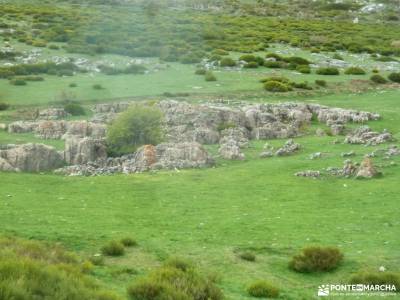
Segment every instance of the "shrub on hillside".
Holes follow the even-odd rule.
[[[321,67],[323,68],[318,68],[316,71],[317,74],[322,75],[339,75],[340,73],[338,68],[334,67]]]
[[[375,83],[380,84],[384,84],[388,82],[384,77],[378,74],[375,74],[371,76],[370,79],[372,81]]]
[[[393,82],[400,83],[400,72],[398,73],[394,73],[396,72],[392,73],[388,76],[388,79],[392,81]]]
[[[310,74],[311,72],[311,68],[307,65],[299,65],[296,67],[296,71],[297,71],[304,74]]]
[[[343,61],[344,59],[342,56],[337,53],[335,53],[332,58],[334,59]]]
[[[247,252],[243,252],[239,254],[239,257],[243,260],[254,262],[256,259],[256,255],[251,252],[245,251]]]
[[[364,271],[353,275],[350,279],[350,283],[353,284],[376,285],[393,285],[396,287],[396,291],[400,293],[400,275],[399,273],[389,272],[374,272]]]
[[[2,102],[0,102],[0,111],[4,111],[8,109],[9,108],[9,104]]]
[[[314,89],[312,87],[308,85],[308,82],[304,82],[300,83],[292,82],[291,85],[292,87],[300,89],[310,90]]]
[[[347,75],[365,75],[366,73],[362,68],[358,67],[350,67],[346,69],[344,73]]]
[[[127,237],[123,238],[119,241],[126,247],[130,247],[137,246],[137,244],[138,244],[136,240],[130,237]]]
[[[95,84],[91,87],[96,90],[100,90],[104,89],[102,85],[100,84]]]
[[[260,82],[264,83],[270,81],[278,81],[276,82],[286,83],[286,84],[290,82],[288,78],[281,76],[270,76],[272,77],[267,77],[260,80]]]
[[[223,296],[222,291],[216,286],[214,281],[198,272],[192,265],[184,264],[178,263],[166,264],[156,270],[147,276],[133,283],[128,289],[129,298],[133,300],[159,300],[163,299],[184,300],[198,299],[217,300],[222,300]]]
[[[311,62],[304,58],[295,56],[293,57],[291,57],[285,58],[285,62],[286,60],[289,64],[290,63],[297,65],[307,65],[311,64]]]
[[[121,242],[117,241],[111,241],[109,242],[101,248],[101,251],[103,255],[112,256],[120,256],[124,255],[125,251],[124,245]]]
[[[11,84],[17,86],[23,86],[27,85],[27,82],[25,80],[21,79],[13,79],[9,81],[10,83]]]
[[[275,53],[267,53],[265,57],[268,58],[273,58],[277,61],[280,61],[284,59],[279,55]]]
[[[289,86],[281,82],[277,81],[268,81],[264,83],[264,89],[271,92],[287,92],[290,90]]]
[[[73,88],[77,87],[77,84],[75,83],[71,83],[70,82],[69,87]]]
[[[268,281],[261,280],[251,284],[247,289],[247,293],[248,292],[250,296],[257,298],[278,298],[279,296],[279,288],[278,288]]]
[[[323,272],[330,271],[338,267],[338,265],[343,261],[343,255],[339,249],[335,247],[316,247],[308,247],[304,248],[300,254],[293,257],[289,265],[290,268],[298,272],[306,273],[313,272]]]
[[[264,65],[264,59],[262,57],[256,56],[250,54],[246,54],[239,57],[239,61],[243,61],[247,63],[256,63],[260,66]]]
[[[322,87],[326,87],[327,86],[327,82],[324,80],[317,80],[319,79],[315,80],[315,84]]]
[[[259,64],[258,63],[254,61],[255,62],[250,62],[245,64],[244,67],[245,68],[258,68],[259,66]]]
[[[234,59],[233,61],[233,59],[229,57],[224,57],[226,58],[222,58],[220,62],[220,66],[223,67],[232,67],[236,66],[236,63]]]
[[[212,54],[214,55],[225,56],[229,55],[229,52],[223,49],[217,49],[213,51]]]
[[[207,70],[205,69],[196,69],[195,74],[198,75],[205,75],[207,72]]]
[[[284,67],[284,63],[280,61],[265,61],[264,64],[265,67],[270,68],[282,68]]]
[[[85,115],[86,113],[83,107],[77,103],[71,102],[64,104],[64,109],[65,111],[73,116],[78,116]]]
[[[206,79],[204,80],[209,82],[212,81],[217,81],[217,79],[215,75],[210,71],[207,71],[204,78]]]
[[[107,133],[107,141],[108,147],[111,153],[117,155],[135,152],[137,148],[143,145],[150,144],[155,145],[159,143],[163,140],[162,128],[161,125],[163,117],[162,113],[158,108],[141,105],[135,105],[120,114],[108,128]]]

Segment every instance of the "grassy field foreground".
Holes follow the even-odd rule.
[[[377,270],[381,265],[392,271],[399,271],[400,260],[399,221],[398,205],[399,201],[400,159],[387,160],[375,159],[375,163],[383,168],[384,178],[369,180],[325,178],[316,180],[294,177],[295,172],[308,169],[319,170],[331,166],[341,166],[344,159],[339,154],[353,150],[358,154],[353,161],[361,161],[364,154],[387,146],[372,147],[338,144],[332,145],[333,137],[320,137],[308,136],[295,139],[304,147],[301,153],[290,157],[258,159],[264,142],[254,142],[246,152],[247,158],[245,162],[228,162],[218,160],[217,168],[125,176],[95,177],[64,177],[47,174],[38,175],[0,173],[0,232],[31,238],[61,242],[69,248],[87,256],[98,253],[101,246],[111,239],[134,236],[140,245],[121,258],[106,259],[106,266],[95,268],[93,275],[106,285],[124,295],[127,285],[156,266],[165,258],[176,255],[191,259],[204,269],[217,274],[227,299],[249,299],[244,288],[256,279],[269,279],[282,289],[281,299],[313,299],[320,284],[347,282],[351,274],[360,270]],[[399,138],[400,113],[398,103],[398,91],[342,97],[330,96],[315,100],[319,103],[376,111],[382,114],[383,120],[369,123],[371,127],[378,130],[388,128]],[[345,254],[344,263],[334,272],[312,275],[298,274],[288,269],[288,262],[303,246],[316,244],[338,246]],[[256,254],[256,262],[247,262],[238,258],[238,253],[247,250]],[[309,154],[319,151],[324,154],[321,160],[309,160]],[[271,141],[274,146],[282,145],[284,140]]]

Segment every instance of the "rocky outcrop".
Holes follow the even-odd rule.
[[[321,172],[319,171],[308,170],[306,171],[302,171],[295,173],[295,176],[300,177],[306,177],[317,178],[321,177]]]
[[[239,143],[236,140],[230,139],[226,140],[223,144],[222,143],[218,151],[219,154],[222,158],[230,160],[241,160],[245,159],[245,155],[241,152]]]
[[[98,104],[93,107],[92,111],[96,113],[118,113],[128,109],[131,104],[130,102],[113,102],[115,103],[110,103]]]
[[[25,144],[21,145],[12,145],[6,149],[0,150],[0,170],[5,171],[17,171],[36,172],[52,170],[58,168],[64,164],[62,155],[54,148],[43,144]]]
[[[284,146],[277,150],[275,154],[277,156],[286,156],[291,155],[299,151],[301,148],[300,144],[295,143],[292,139],[289,139],[284,145]]]
[[[65,149],[64,153],[65,161],[69,164],[75,165],[78,164],[84,164],[107,158],[107,151],[104,139],[96,139],[89,137],[82,138],[75,136],[67,136],[65,143]]]
[[[38,127],[38,123],[37,122],[23,121],[15,121],[17,122],[10,123],[8,126],[8,132],[11,133],[25,133],[32,132]]]
[[[365,157],[363,161],[361,162],[360,166],[357,171],[356,176],[356,178],[371,178],[375,177],[379,175],[379,172],[378,172],[373,164],[372,160],[368,157]]]
[[[361,126],[355,130],[350,134],[346,136],[345,143],[354,144],[364,144],[368,146],[371,145],[376,145],[381,144],[387,142],[393,141],[393,137],[391,133],[390,133],[385,130],[381,133],[372,131],[368,126]]]
[[[40,121],[34,131],[35,132],[35,136],[42,139],[61,139],[62,136],[66,133],[68,124],[66,121]]]
[[[43,110],[39,111],[39,113],[38,118],[44,120],[57,120],[65,118],[70,115],[62,108],[50,108]]]

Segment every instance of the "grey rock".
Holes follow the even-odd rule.
[[[241,152],[240,147],[237,141],[232,139],[228,140],[226,140],[224,144],[221,144],[219,149],[218,151],[221,157],[225,159],[232,160],[241,160],[245,159],[245,155]]]
[[[293,154],[297,152],[301,149],[301,146],[293,141],[294,140],[290,139],[284,145],[284,146],[277,150],[275,154],[277,156],[285,156]]]
[[[95,139],[90,137],[86,137],[82,138],[75,136],[67,136],[65,143],[65,149],[64,153],[65,161],[69,164],[73,165],[80,164],[84,164],[107,158],[107,151],[104,139]]]

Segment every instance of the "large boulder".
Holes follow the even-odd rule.
[[[239,143],[236,140],[230,139],[226,140],[223,144],[222,143],[218,151],[221,157],[225,159],[232,160],[241,160],[245,159],[245,155],[241,152]]]
[[[73,122],[68,122],[67,127],[66,136],[70,136],[72,135],[80,137],[91,137],[95,139],[100,139],[105,137],[106,135],[106,125],[84,121],[71,121]]]
[[[369,157],[365,157],[363,161],[361,163],[356,175],[356,178],[371,178],[375,177],[380,174],[379,173],[374,166],[372,161]]]
[[[65,143],[65,149],[64,153],[65,161],[69,164],[75,165],[78,164],[83,164],[107,158],[107,151],[104,139],[95,139],[90,137],[86,137],[82,138],[77,136],[67,136]]]
[[[38,125],[35,130],[35,136],[42,139],[59,139],[66,133],[67,129],[67,122],[63,121],[53,121],[49,120],[47,121],[42,121],[38,123]]]
[[[41,144],[30,144],[16,145],[0,151],[0,170],[7,171],[20,171],[35,172],[46,171],[58,168],[64,164],[63,157],[55,148]]]

